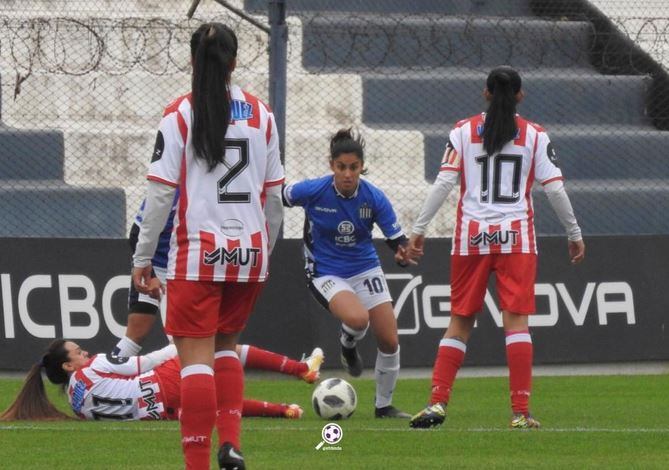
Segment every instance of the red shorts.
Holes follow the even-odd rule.
[[[455,255],[451,256],[451,311],[453,315],[470,316],[482,311],[486,289],[491,272],[495,272],[497,293],[500,308],[511,313],[520,314],[535,314],[535,296],[534,287],[536,276],[536,254],[529,254],[516,253],[512,254],[494,254],[461,256]]]
[[[212,336],[218,333],[229,334],[242,332],[264,285],[262,282],[250,282],[246,283],[230,282],[167,280],[167,315],[165,329],[166,333],[176,337],[191,337],[195,338]]]

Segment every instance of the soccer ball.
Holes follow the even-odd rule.
[[[351,384],[344,380],[339,378],[332,378],[321,381],[312,394],[312,403],[316,414],[325,419],[331,420],[346,419],[352,415],[357,405],[357,396],[355,391]]]

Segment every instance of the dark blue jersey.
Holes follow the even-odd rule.
[[[305,211],[305,255],[307,259],[307,271],[313,276],[334,275],[347,278],[380,266],[380,262],[372,241],[372,233],[374,222],[378,225],[386,238],[395,239],[403,235],[402,231],[390,202],[382,191],[372,184],[362,179],[355,193],[350,197],[343,196],[335,189],[333,175],[287,185],[284,191],[284,198],[289,206],[302,206]]]
[[[165,226],[159,237],[159,241],[156,250],[152,259],[152,264],[154,267],[167,268],[168,256],[170,245],[170,240],[176,211],[176,207],[179,195],[179,191],[177,188],[171,210]],[[135,225],[140,226],[142,221],[145,208],[146,200],[143,200],[135,217]]]

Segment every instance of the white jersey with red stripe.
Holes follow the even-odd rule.
[[[153,370],[141,373],[140,357],[121,358],[109,355],[98,354],[88,364],[71,375],[67,392],[70,405],[75,414],[83,419],[94,420],[106,419],[113,420],[159,420],[167,417],[158,376]]]
[[[147,178],[179,188],[179,198],[170,245],[167,279],[211,281],[260,282],[265,281],[268,271],[268,228],[263,208],[266,187],[283,184],[284,178],[283,167],[280,160],[278,136],[273,114],[266,104],[233,84],[230,88],[232,119],[227,130],[225,162],[210,171],[205,161],[194,156],[191,131],[192,113],[190,94],[180,97],[167,107],[161,122],[156,149]]]
[[[460,173],[461,193],[457,208],[457,220],[454,230],[452,254],[461,255],[500,253],[536,253],[536,240],[534,226],[534,215],[531,191],[534,181],[544,184],[562,178],[561,170],[557,167],[555,155],[550,141],[544,129],[539,125],[516,116],[517,133],[515,139],[509,142],[497,153],[488,156],[483,147],[482,134],[485,117],[483,113],[458,122],[450,134],[440,171],[451,171]]]

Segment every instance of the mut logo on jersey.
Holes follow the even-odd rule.
[[[359,209],[359,215],[360,219],[371,219],[373,214],[371,206],[370,208],[365,202]]]
[[[232,99],[231,104],[231,119],[237,121],[253,119],[253,106],[245,101],[237,100]]]
[[[240,266],[245,266],[251,263],[251,266],[256,267],[258,264],[258,256],[260,252],[260,248],[248,248],[236,247],[229,251],[226,248],[220,247],[211,252],[205,252],[203,261],[205,265],[226,264],[224,263]]]
[[[516,245],[518,238],[519,232],[514,230],[498,230],[491,233],[483,232],[470,237],[470,246],[489,245],[500,245],[507,244],[510,240],[512,245]]]
[[[86,384],[82,381],[77,381],[73,389],[72,394],[72,399],[71,404],[72,408],[75,413],[80,413],[82,407],[84,402],[86,389]]]
[[[146,407],[146,411],[148,415],[152,418],[157,420],[161,418],[158,405],[158,401],[154,390],[152,386],[153,382],[150,380],[146,380],[140,379],[139,383],[140,389],[142,393],[142,399],[143,403]]]

